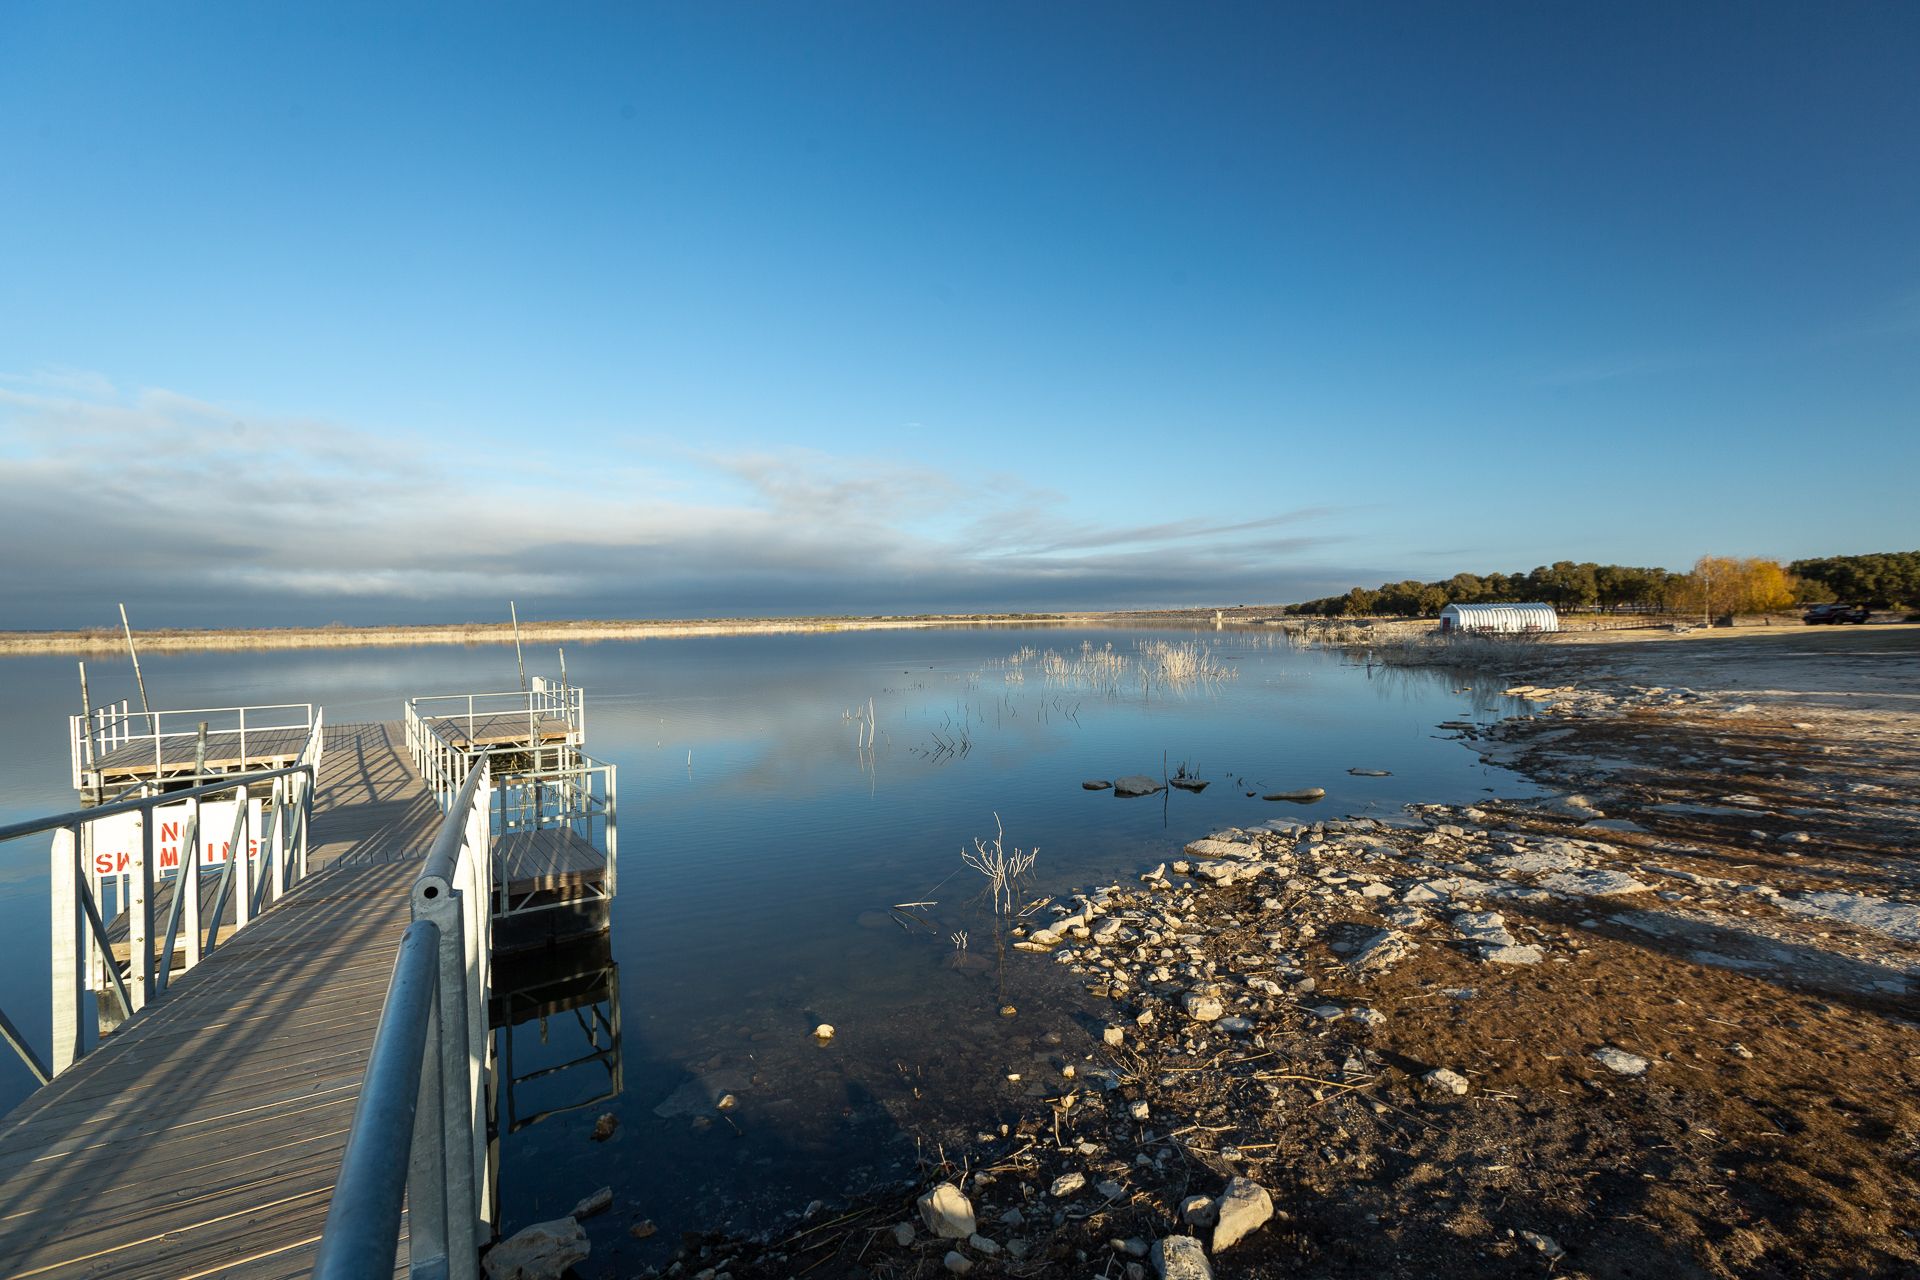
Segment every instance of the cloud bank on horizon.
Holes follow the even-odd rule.
[[[1328,562],[1344,538],[1325,529],[1335,507],[1304,507],[1245,518],[1190,517],[1108,525],[1056,515],[1062,496],[991,468],[966,476],[894,459],[837,456],[819,451],[713,452],[686,449],[641,463],[600,455],[591,463],[531,446],[508,457],[290,416],[262,415],[156,387],[124,393],[100,374],[64,372],[0,377],[0,538],[13,551],[0,566],[1,629],[109,626],[121,599],[150,627],[454,621],[493,616],[510,596],[528,613],[572,617],[675,617],[1118,608],[1285,599],[1346,581]]]

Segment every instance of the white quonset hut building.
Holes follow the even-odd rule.
[[[1554,632],[1560,629],[1557,613],[1552,606],[1542,603],[1517,603],[1513,604],[1451,604],[1442,609],[1440,616],[1440,626],[1443,633],[1462,632],[1520,633]]]

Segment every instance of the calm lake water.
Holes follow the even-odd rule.
[[[606,642],[569,649],[568,677],[587,691],[588,753],[619,766],[620,889],[607,956],[562,957],[559,968],[617,974],[618,1062],[585,1035],[616,1011],[545,993],[548,1015],[513,1030],[515,1073],[586,1060],[514,1089],[518,1117],[584,1103],[505,1137],[502,1206],[508,1229],[560,1214],[600,1185],[615,1188],[615,1212],[592,1220],[594,1275],[659,1257],[682,1229],[725,1221],[750,1227],[817,1194],[911,1173],[917,1148],[959,1123],[989,1120],[1015,1098],[1005,1073],[1035,1074],[1073,1045],[1072,991],[1049,958],[996,950],[980,877],[960,864],[959,850],[1003,822],[1009,846],[1039,849],[1034,892],[1064,892],[1140,872],[1209,830],[1285,818],[1397,812],[1403,803],[1529,793],[1528,785],[1446,739],[1437,722],[1508,715],[1518,704],[1443,673],[1369,670],[1264,633],[1178,633],[997,628]],[[143,661],[156,707],[316,701],[330,723],[398,719],[406,695],[508,689],[517,683],[511,646],[154,655]],[[0,822],[70,808],[66,718],[80,703],[72,658],[0,658]],[[0,845],[0,1004],[39,1045],[48,1037],[46,841]],[[1045,678],[1045,651],[1073,658],[1108,647],[1137,667],[1137,644],[1157,640],[1205,645],[1231,678],[1148,691],[1130,671],[1112,689]],[[1207,790],[1127,800],[1081,789],[1081,780],[1163,770],[1208,778]],[[96,702],[136,696],[126,663],[89,661]],[[10,1055],[0,1059],[0,1108],[24,1098],[31,1081]],[[1248,794],[1320,785],[1329,797],[1307,809]],[[885,912],[893,904],[928,901],[925,928],[903,929]],[[611,1110],[621,1121],[611,1141],[589,1141],[596,1116]],[[862,752],[854,712],[872,704],[873,749]],[[635,1243],[625,1230],[639,1216],[659,1223],[659,1237]],[[529,670],[553,673],[553,652],[529,651]],[[969,931],[968,960],[956,963],[952,932]],[[824,1020],[840,1032],[824,1047],[808,1033]],[[722,1114],[707,1104],[725,1092],[738,1102]],[[1391,777],[1351,777],[1348,768],[1391,770]],[[617,1078],[619,1096],[594,1102]]]

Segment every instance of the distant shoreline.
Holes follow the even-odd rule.
[[[1211,625],[1215,608],[1124,612],[1067,612],[897,616],[674,620],[558,621],[522,622],[518,631],[522,642],[543,644],[734,635],[763,635],[957,627],[1061,627],[1093,625]],[[403,626],[134,630],[135,640],[142,653],[263,649],[389,647],[512,644],[515,632],[509,622]],[[0,655],[124,653],[126,640],[117,628],[0,632]],[[1261,609],[1234,608],[1219,611],[1231,622],[1244,625],[1277,613],[1278,605]]]

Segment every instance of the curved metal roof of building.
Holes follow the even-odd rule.
[[[1490,603],[1486,604],[1450,604],[1441,610],[1441,619],[1451,619],[1463,630],[1524,631],[1557,631],[1559,627],[1558,615],[1553,606],[1543,603]]]

